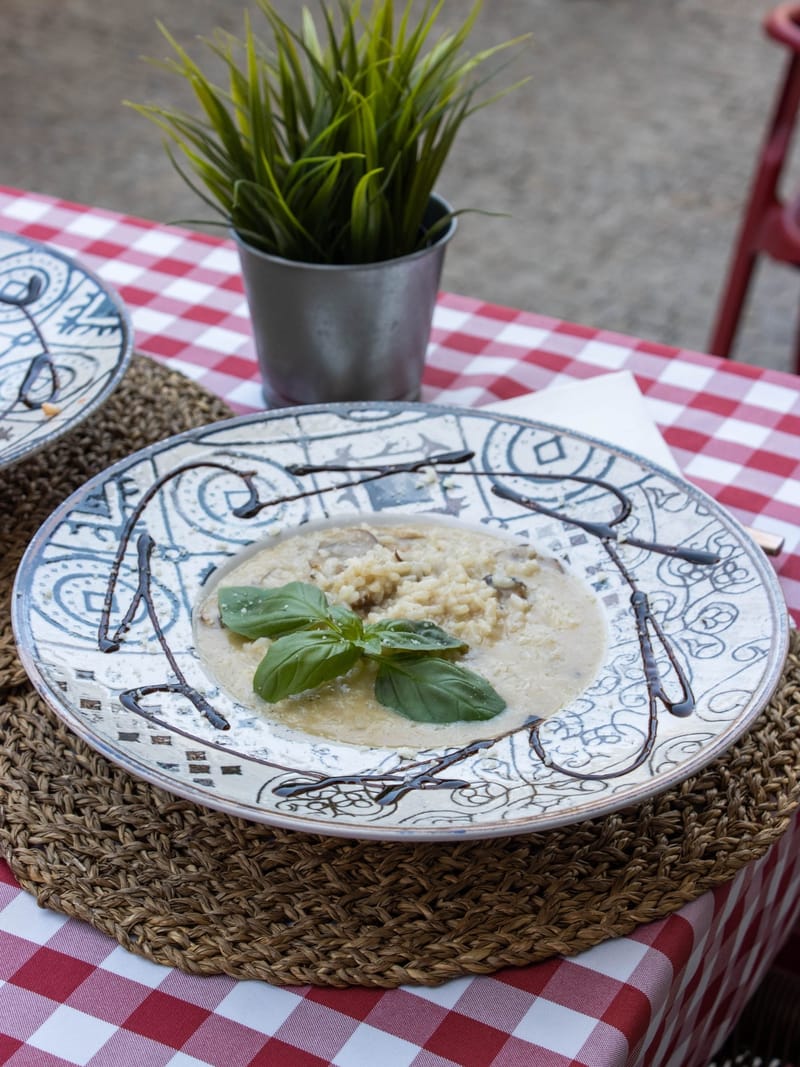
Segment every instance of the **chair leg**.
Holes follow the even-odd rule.
[[[800,99],[800,57],[792,55],[788,62],[783,83],[777,98],[773,114],[759,159],[755,176],[720,301],[717,315],[709,343],[709,352],[725,357],[729,357],[737,330],[758,254],[762,247],[761,239],[764,222],[780,205],[777,195],[777,186],[792,137]]]
[[[710,353],[726,358],[730,356],[758,256],[747,239],[748,235],[743,233],[737,247],[721,299],[708,347]]]
[[[794,361],[793,370],[795,374],[800,374],[800,315],[799,313],[795,328],[794,347]]]

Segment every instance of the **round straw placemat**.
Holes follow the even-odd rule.
[[[666,793],[614,815],[536,834],[450,844],[362,841],[312,835],[251,823],[181,800],[127,774],[76,738],[38,697],[17,662],[10,631],[8,600],[15,567],[30,536],[63,498],[95,472],[155,439],[226,415],[226,408],[194,385],[148,360],[137,357],[121,386],[103,410],[59,444],[0,476],[0,528],[6,551],[0,573],[0,849],[20,882],[41,904],[85,920],[141,956],[194,973],[222,973],[274,983],[394,987],[403,983],[434,984],[460,975],[489,973],[581,951],[668,914],[732,877],[746,864],[762,856],[784,831],[800,800],[800,638],[794,633],[784,675],[771,701],[750,731],[705,770]]]

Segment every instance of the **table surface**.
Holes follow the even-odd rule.
[[[762,859],[674,915],[579,955],[483,977],[466,977],[432,989],[408,986],[393,991],[274,986],[220,976],[199,978],[135,957],[89,925],[38,907],[0,860],[0,1062],[19,1067],[200,1065],[294,1067],[355,1067],[378,1062],[384,1067],[703,1067],[730,1028],[800,914],[800,818]],[[800,620],[800,378],[455,295],[442,292],[437,306],[421,399],[471,407],[622,369],[633,372],[649,410],[686,477],[715,497],[745,523],[785,538],[785,552],[774,561],[791,615]],[[236,253],[228,241],[0,186],[0,229],[48,242],[78,259],[116,289],[130,309],[138,350],[163,361],[224,398],[239,413],[264,406]]]

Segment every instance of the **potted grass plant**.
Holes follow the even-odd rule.
[[[358,0],[340,0],[331,8],[322,0],[317,18],[305,7],[297,29],[285,22],[269,0],[255,0],[269,32],[267,42],[258,36],[246,11],[243,38],[219,31],[202,41],[224,85],[218,85],[161,25],[174,54],[161,64],[188,82],[199,105],[199,114],[150,104],[131,105],[162,129],[170,159],[186,182],[222,219],[236,241],[266,398],[270,403],[305,403],[344,400],[406,400],[418,397],[445,249],[455,230],[457,213],[434,189],[461,125],[475,110],[505,95],[514,85],[487,96],[486,85],[504,66],[489,62],[524,37],[470,54],[465,47],[482,6],[478,0],[455,31],[437,30],[445,0],[425,4],[416,18],[412,0],[395,12],[392,0],[373,0],[367,11]]]

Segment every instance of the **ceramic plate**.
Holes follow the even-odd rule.
[[[116,296],[91,272],[48,246],[15,235],[0,233],[0,469],[10,465],[48,444],[81,422],[107,398],[123,376],[131,355],[132,335],[125,310]]]
[[[42,695],[78,735],[126,769],[169,791],[235,815],[301,830],[373,838],[442,839],[510,834],[572,823],[635,803],[691,775],[730,745],[756,717],[778,683],[789,631],[782,596],[768,561],[735,521],[706,495],[642,458],[570,432],[509,416],[433,406],[360,404],[290,409],[235,419],[184,434],[143,450],[91,480],[56,511],[35,536],[19,568],[12,615],[22,662]],[[338,743],[277,725],[227,696],[203,668],[193,647],[192,610],[211,574],[251,544],[310,523],[416,516],[496,531],[532,544],[581,579],[598,599],[607,628],[607,650],[589,686],[555,714],[504,733],[486,723],[479,743],[408,752]]]

